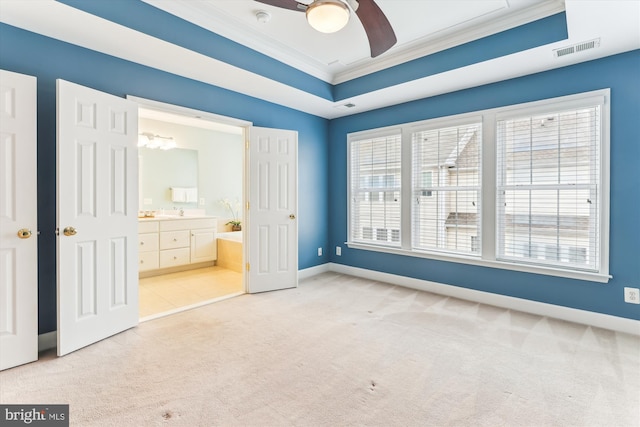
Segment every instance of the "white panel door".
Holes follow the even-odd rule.
[[[36,116],[36,78],[2,70],[0,74],[0,370],[37,360],[38,354],[38,298],[37,231]]]
[[[138,321],[137,182],[137,122],[137,103],[61,80],[57,80],[57,166],[58,288],[57,292],[58,330],[58,355],[63,355],[137,325]]]
[[[296,287],[298,282],[298,249],[297,212],[297,132],[293,131],[252,127],[250,131],[249,165],[250,176],[248,221],[249,227],[248,251],[249,255],[249,274],[248,291],[254,293]]]

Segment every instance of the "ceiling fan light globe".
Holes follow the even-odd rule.
[[[331,33],[336,32],[343,28],[348,22],[350,13],[348,8],[345,4],[338,0],[317,0],[308,6],[306,13],[306,17],[309,24],[315,29],[320,32],[327,33]]]

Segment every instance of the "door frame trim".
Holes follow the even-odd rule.
[[[218,123],[225,127],[234,127],[242,129],[241,136],[244,144],[243,155],[243,200],[242,204],[243,210],[243,221],[245,225],[243,228],[243,261],[242,265],[245,266],[249,257],[250,237],[248,231],[249,213],[246,208],[249,196],[250,172],[248,165],[249,157],[247,146],[250,134],[250,130],[253,126],[253,122],[245,120],[172,104],[126,94],[126,99],[138,103],[138,107],[163,112],[191,117]],[[243,289],[245,293],[249,291],[249,275],[245,269],[243,269]]]
[[[176,105],[130,95],[126,95],[126,99],[136,102],[142,107],[155,110],[197,118],[210,121],[217,122],[224,125],[243,128],[247,128],[254,125],[251,121],[230,117],[204,111]]]

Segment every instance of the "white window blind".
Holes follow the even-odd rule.
[[[601,170],[600,150],[601,140],[601,105],[592,105],[579,108],[524,116],[497,121],[497,240],[497,259],[590,271],[598,271],[600,267],[600,190],[599,186]]]
[[[412,133],[412,243],[414,249],[443,251],[471,255],[480,255],[480,211],[481,177],[480,173],[482,136],[482,123],[478,122],[459,126],[421,130]]]
[[[606,283],[609,279],[609,124],[610,90],[595,91],[443,117],[348,134],[349,218],[348,247],[496,268]]]
[[[351,240],[382,245],[400,247],[401,230],[400,226],[401,196],[401,134],[393,135],[355,141],[350,142],[350,184]]]

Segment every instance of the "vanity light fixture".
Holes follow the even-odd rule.
[[[347,5],[338,0],[316,0],[307,7],[306,12],[306,17],[309,24],[315,29],[320,32],[327,33],[331,33],[336,32],[343,28],[348,22],[350,13]]]
[[[148,132],[144,132],[139,134],[138,143],[138,147],[143,147],[153,149],[169,150],[178,147],[173,137],[165,137]]]

